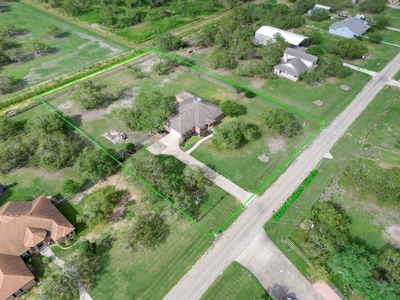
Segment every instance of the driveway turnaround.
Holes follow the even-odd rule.
[[[199,161],[183,151],[179,147],[179,138],[171,134],[168,134],[167,136],[161,139],[157,142],[146,149],[155,155],[166,154],[172,155],[184,163],[188,165],[200,166],[200,167],[206,175],[208,179],[229,193],[237,199],[242,203],[243,203],[253,194],[244,190],[229,180]]]
[[[240,255],[236,260],[252,272],[257,278],[270,295],[276,299],[284,299],[289,294],[295,299],[319,300],[323,299],[317,291],[312,286],[301,274],[286,257],[275,245],[269,238],[262,228],[259,233]]]
[[[297,188],[308,174],[316,168],[318,164],[338,140],[363,111],[383,87],[387,85],[400,68],[400,54],[398,54],[384,69],[370,80],[347,108],[308,145],[292,164],[264,194],[250,202],[244,211],[232,225],[215,241],[213,245],[166,296],[165,299],[174,300],[199,299],[212,283],[232,261],[237,260],[245,249],[250,245],[259,233],[263,226]],[[295,266],[288,262],[287,266],[287,272],[293,274],[295,282],[302,283],[305,279],[297,270]],[[271,283],[275,281],[276,285],[281,285],[276,272],[269,274]],[[272,260],[282,260],[287,259],[277,251],[272,253]],[[289,292],[293,291],[299,294],[297,284],[293,286],[287,286]],[[325,174],[321,171],[318,176],[329,176],[332,174]],[[297,300],[309,300],[308,296]],[[309,294],[313,293],[314,289],[312,287]],[[270,272],[266,268],[264,272]]]

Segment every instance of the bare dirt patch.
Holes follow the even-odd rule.
[[[140,198],[140,194],[139,190],[133,187],[126,179],[122,174],[116,174],[109,177],[105,180],[99,182],[90,188],[85,193],[90,194],[99,189],[103,187],[111,185],[115,187],[116,189],[121,190],[127,190],[129,193],[129,197],[127,197],[131,200],[137,200]]]
[[[389,127],[387,127],[387,129],[389,132],[393,132],[393,129]]]
[[[317,101],[313,101],[314,104],[318,106],[322,106],[324,104],[323,101],[319,100],[315,100]]]
[[[268,162],[269,161],[269,157],[264,154],[261,155],[257,158],[262,162]]]
[[[255,88],[261,88],[265,81],[264,79],[260,78],[254,78],[251,82],[252,87]]]
[[[351,90],[349,89],[351,88],[346,85],[340,85],[340,88],[343,90],[347,90],[345,91],[349,90]]]
[[[64,103],[59,105],[57,108],[61,110],[66,110],[70,108],[74,105],[75,102],[71,100],[68,101]]]
[[[398,225],[391,225],[387,230],[387,232],[390,236],[393,239],[398,243],[400,243],[400,226]]]
[[[285,149],[286,143],[285,138],[279,135],[269,139],[268,144],[271,154],[274,154]]]

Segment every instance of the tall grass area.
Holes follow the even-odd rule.
[[[231,300],[254,299],[273,299],[268,297],[268,294],[255,276],[246,268],[237,262],[232,262],[214,282],[207,290],[200,299],[203,300],[216,300],[227,299]]]
[[[350,127],[334,146],[330,152],[333,156],[333,159],[323,159],[317,167],[319,173],[310,185],[278,221],[271,220],[266,223],[264,228],[269,236],[280,249],[297,267],[304,275],[307,275],[308,266],[284,241],[300,219],[303,211],[310,207],[313,202],[318,199],[321,194],[329,183],[333,175],[340,170],[347,159],[358,146],[360,140],[364,139],[369,132],[399,92],[398,88],[390,87],[390,88],[381,90],[371,103]],[[354,219],[354,224],[350,233],[354,238],[358,237],[365,240],[365,231],[362,230],[362,224],[371,224],[371,219],[366,215],[354,213],[352,216]],[[377,234],[381,234],[381,227],[369,225],[368,230]],[[378,241],[382,246],[382,238],[376,238],[370,242]]]
[[[0,23],[7,22],[13,24],[17,27],[26,31],[23,35],[14,40],[22,45],[34,39],[37,39],[49,45],[52,49],[51,53],[40,56],[36,56],[32,59],[16,63],[9,64],[2,67],[2,73],[13,75],[18,79],[24,78],[25,82],[25,86],[30,86],[66,73],[88,66],[105,59],[130,50],[130,48],[109,38],[102,36],[52,15],[44,12],[21,2],[12,1],[7,3],[7,10],[1,13],[1,18]],[[46,32],[49,25],[56,25],[64,31],[65,36],[61,38],[51,38]]]

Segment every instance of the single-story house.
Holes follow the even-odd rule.
[[[303,41],[304,40],[309,38],[305,36],[304,36],[291,32],[269,26],[263,26],[257,30],[255,34],[254,41],[256,44],[260,44],[265,45],[268,40],[274,39],[274,37],[278,32],[290,45],[295,46],[299,46]]]
[[[10,202],[0,207],[0,300],[10,300],[14,299],[30,288],[35,285],[35,277],[27,266],[22,258],[41,251],[50,243],[55,242],[60,243],[74,235],[75,228],[47,198],[43,195],[32,201],[18,202]]]
[[[360,19],[356,18],[351,18],[341,22],[337,22],[333,24],[329,27],[329,33],[337,35],[348,38],[352,38],[363,35],[368,31],[371,26],[366,25],[366,22]]]
[[[187,135],[196,134],[201,135],[204,131],[212,129],[215,124],[223,118],[223,114],[219,106],[209,102],[194,94],[186,91],[183,91],[176,95],[176,103],[174,115],[169,118],[165,126],[164,126],[167,131],[185,141]]]
[[[318,66],[317,63],[318,57],[305,53],[306,48],[301,48],[297,49],[287,48],[284,52],[283,59],[282,57],[282,62],[275,66],[274,67],[274,74],[296,81],[298,80],[301,74],[305,71],[310,68],[315,68]]]

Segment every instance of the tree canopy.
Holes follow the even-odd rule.
[[[362,2],[361,2],[359,6],[359,9],[364,12],[375,13],[379,13],[385,10],[387,2],[386,0],[366,0]]]
[[[74,100],[80,104],[86,109],[96,108],[109,101],[112,101],[113,99],[112,95],[105,91],[105,86],[95,85],[92,81],[84,81],[78,84],[74,88],[72,98]]]
[[[367,53],[368,49],[366,46],[362,44],[362,42],[356,39],[350,38],[343,38],[345,39],[340,39],[338,42],[333,45],[330,46],[330,51],[331,53],[336,54],[343,58],[356,59],[361,58],[363,55]]]
[[[166,52],[181,49],[179,48],[187,47],[187,42],[184,41],[178,37],[174,36],[170,33],[165,33],[156,37],[154,41],[154,44],[157,48]]]
[[[236,117],[245,114],[246,110],[246,107],[243,105],[236,102],[232,100],[227,100],[222,103],[221,108],[222,111],[225,116]]]
[[[267,127],[272,128],[278,131],[282,135],[288,137],[293,137],[301,133],[302,129],[300,122],[296,119],[294,115],[288,112],[283,109],[268,109],[263,112],[261,117],[262,121]]]
[[[246,124],[236,120],[224,124],[215,129],[215,139],[216,143],[227,149],[236,149],[243,145],[255,137],[258,132],[258,128],[252,124]]]

